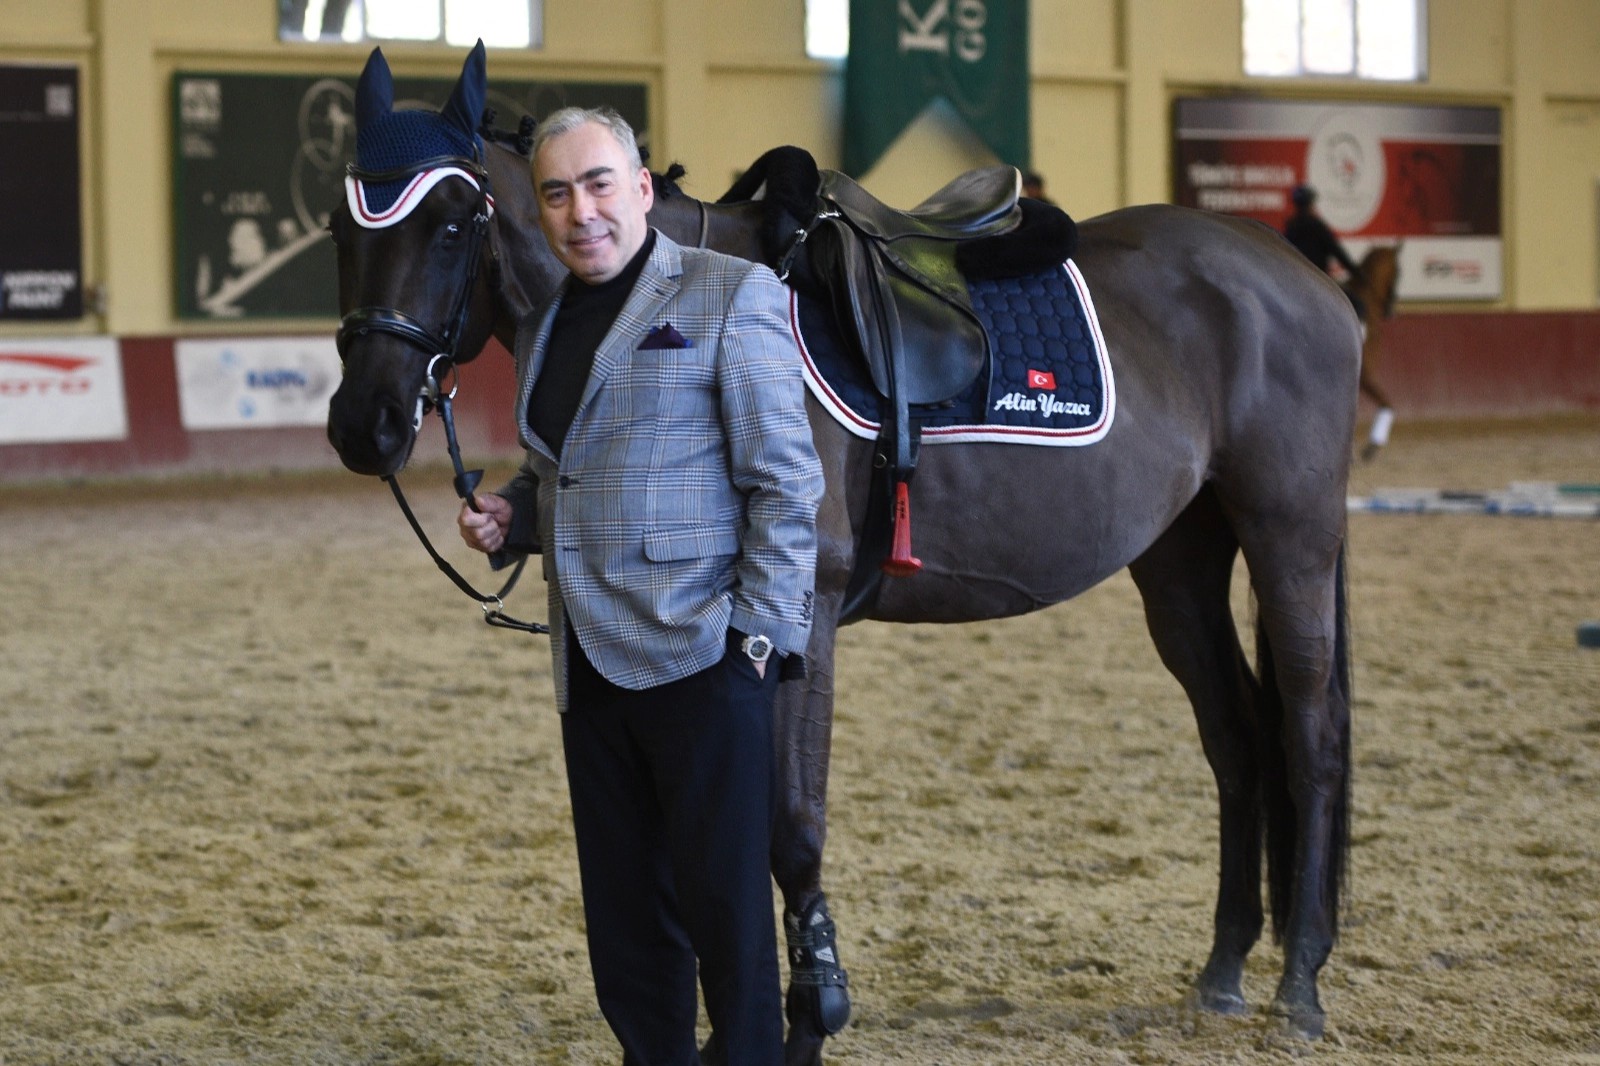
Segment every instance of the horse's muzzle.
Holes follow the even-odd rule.
[[[349,396],[342,384],[330,400],[327,434],[330,443],[346,467],[355,473],[374,476],[387,476],[398,472],[404,465],[416,437],[411,412],[396,400],[370,396]]]

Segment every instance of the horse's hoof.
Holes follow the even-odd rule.
[[[1247,1002],[1240,992],[1223,989],[1196,986],[1190,990],[1185,1002],[1188,1007],[1194,1010],[1228,1016],[1239,1016],[1247,1014],[1249,1010]]]
[[[1326,1022],[1325,1012],[1319,1007],[1295,1007],[1279,1002],[1274,1002],[1271,1012],[1280,1025],[1285,1035],[1302,1040],[1312,1041],[1319,1040],[1324,1034]]]
[[[822,1048],[823,1040],[795,1039],[792,1033],[790,1039],[786,1042],[784,1050],[784,1066],[823,1066]]]

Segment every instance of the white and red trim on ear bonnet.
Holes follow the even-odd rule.
[[[374,185],[348,174],[345,179],[348,206],[352,216],[360,226],[371,229],[386,228],[406,218],[439,182],[450,177],[459,177],[478,189],[482,188],[477,176],[460,167],[446,165],[422,171],[413,176],[396,192],[397,181]],[[489,217],[494,215],[494,201],[492,194],[485,196]]]

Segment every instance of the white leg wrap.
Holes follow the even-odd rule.
[[[1369,440],[1372,445],[1380,447],[1387,445],[1394,420],[1394,413],[1392,409],[1386,407],[1378,410],[1374,418],[1370,431]]]

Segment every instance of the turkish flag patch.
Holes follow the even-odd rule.
[[[1029,388],[1049,390],[1055,390],[1057,386],[1054,374],[1050,372],[1031,369],[1027,370],[1027,384]]]

